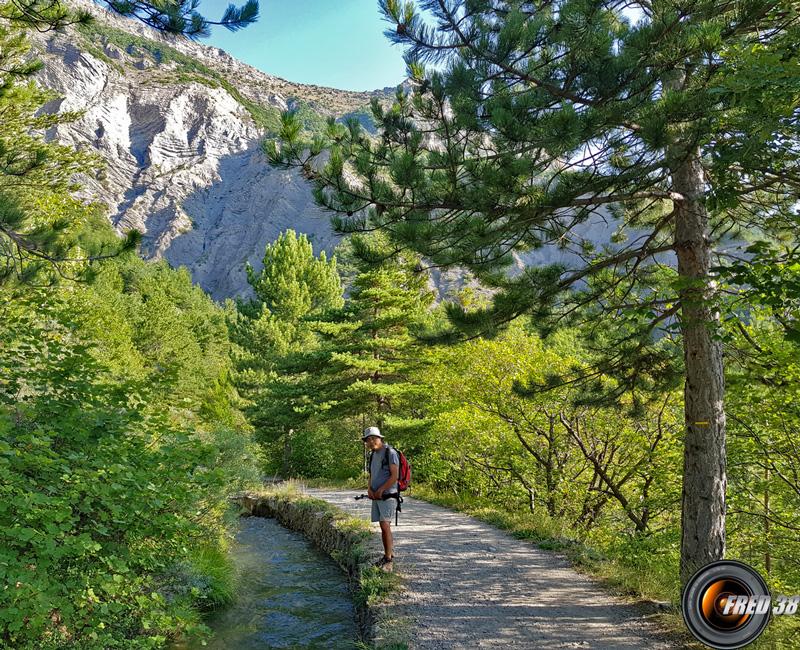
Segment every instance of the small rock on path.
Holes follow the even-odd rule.
[[[395,550],[395,571],[402,575],[406,591],[392,608],[397,615],[411,620],[409,646],[413,649],[492,648],[504,647],[561,649],[572,648],[612,650],[666,650],[684,647],[664,633],[641,609],[605,592],[598,582],[572,569],[567,558],[517,539],[494,527],[463,514],[405,496],[399,527],[393,527]],[[352,499],[360,492],[320,489],[306,489],[310,495],[327,501],[359,517],[370,519],[371,501]]]

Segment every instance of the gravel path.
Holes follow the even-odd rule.
[[[399,527],[393,527],[395,543],[395,572],[400,573],[406,590],[395,607],[398,615],[412,620],[410,645],[412,649],[471,648],[588,648],[608,650],[663,650],[684,647],[663,634],[642,610],[603,591],[599,583],[573,570],[565,557],[514,538],[500,530],[463,514],[405,496]],[[349,512],[368,519],[371,505],[368,500],[356,501],[352,498],[360,492],[308,489],[310,495],[324,499]]]

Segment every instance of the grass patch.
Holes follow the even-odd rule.
[[[369,567],[362,570],[358,591],[354,597],[358,605],[375,606],[386,601],[391,594],[398,589],[401,583],[399,576],[393,573],[387,573],[375,567]]]
[[[199,547],[192,557],[191,562],[196,578],[191,592],[198,607],[202,610],[210,610],[225,606],[233,602],[236,596],[236,569],[226,544],[213,545],[209,544]]]
[[[237,575],[234,563],[225,540],[221,539],[199,544],[191,550],[189,558],[170,567],[159,576],[161,590],[169,601],[175,603],[183,603],[200,612],[206,612],[229,605],[235,600]]]

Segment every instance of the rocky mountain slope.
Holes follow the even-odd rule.
[[[50,110],[85,110],[81,119],[50,134],[62,141],[96,149],[106,161],[106,169],[96,178],[84,179],[86,197],[106,203],[112,223],[121,233],[135,227],[144,233],[142,253],[151,258],[165,258],[173,265],[187,265],[196,281],[218,299],[245,293],[248,288],[243,268],[246,260],[258,267],[265,245],[289,226],[310,236],[316,248],[330,251],[336,242],[326,215],[314,205],[306,182],[298,174],[270,168],[259,146],[265,132],[276,125],[281,111],[290,106],[299,108],[310,129],[323,125],[325,115],[363,114],[372,95],[386,96],[395,89],[358,93],[293,83],[262,73],[219,50],[184,39],[166,37],[139,23],[107,12],[87,0],[71,0],[99,16],[95,26],[33,35],[35,52],[46,62],[38,80],[62,97],[49,106]]]
[[[144,234],[142,252],[147,258],[165,258],[172,266],[187,265],[196,281],[216,299],[248,294],[244,265],[248,261],[258,269],[265,246],[287,228],[308,234],[316,250],[331,252],[338,239],[331,229],[328,215],[314,204],[308,183],[296,172],[270,168],[259,145],[266,134],[277,126],[281,110],[297,107],[309,129],[322,128],[326,116],[354,115],[368,123],[367,105],[373,96],[389,100],[396,90],[389,87],[366,94],[293,83],[261,72],[222,51],[187,39],[163,35],[137,21],[115,15],[87,0],[69,0],[72,4],[90,9],[97,17],[94,25],[32,35],[36,53],[45,63],[38,80],[59,95],[49,110],[83,110],[82,118],[49,134],[66,143],[95,149],[106,162],[106,169],[95,178],[84,179],[86,197],[106,203],[110,219],[120,234],[134,227]],[[570,256],[553,245],[523,255],[517,266],[555,261]],[[432,273],[431,282],[441,295],[464,282],[463,273]],[[595,242],[607,241],[614,224],[601,219],[584,227],[581,235]]]

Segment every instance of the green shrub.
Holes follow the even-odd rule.
[[[135,259],[112,264],[123,273],[101,273],[94,284],[16,296],[5,303],[0,331],[0,577],[9,588],[0,591],[0,646],[18,648],[158,648],[177,635],[205,632],[196,609],[218,606],[233,598],[232,574],[223,543],[228,492],[253,478],[249,436],[233,427],[242,426],[224,378],[227,361],[226,330],[217,306],[182,280],[182,274]],[[188,591],[181,598],[163,577],[183,567]]]

